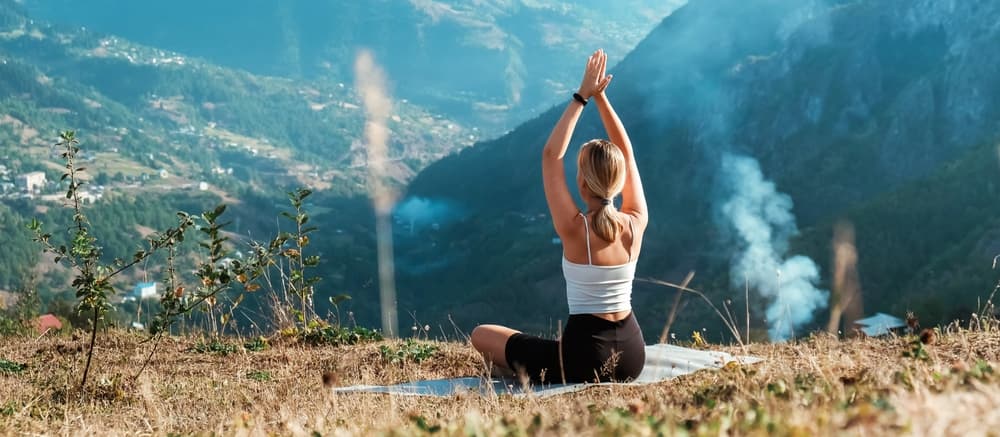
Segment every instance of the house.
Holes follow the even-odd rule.
[[[33,192],[41,189],[45,185],[46,181],[45,173],[37,171],[18,175],[16,181],[17,187],[26,192]]]
[[[156,282],[140,282],[135,287],[130,296],[132,299],[141,300],[158,298],[157,287]]]
[[[92,204],[104,197],[102,193],[96,193],[88,191],[80,191],[78,194],[81,202],[86,203]]]
[[[35,326],[36,330],[40,333],[45,333],[51,330],[57,331],[62,329],[63,326],[61,321],[57,317],[52,314],[46,314],[38,317],[35,321]]]

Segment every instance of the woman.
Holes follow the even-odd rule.
[[[599,49],[589,59],[579,90],[567,106],[545,145],[542,156],[544,190],[555,229],[563,244],[562,268],[567,284],[567,293],[570,315],[560,342],[527,335],[506,327],[495,325],[480,325],[473,331],[471,339],[474,347],[496,366],[524,373],[533,380],[555,382],[624,381],[636,378],[642,370],[645,357],[645,346],[640,329],[631,310],[631,290],[643,233],[648,222],[647,207],[630,140],[604,92],[613,78],[606,73],[606,54]],[[609,140],[592,140],[582,146],[578,158],[577,188],[587,207],[586,212],[580,212],[569,191],[565,176],[563,159],[576,124],[585,106],[591,98],[595,101]],[[620,193],[622,197],[621,211],[615,209],[613,199]]]

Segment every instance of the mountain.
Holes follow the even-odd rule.
[[[996,148],[1000,87],[994,79],[1000,67],[996,28],[990,18],[1000,11],[1000,4],[985,2],[884,1],[878,2],[693,0],[668,17],[613,69],[615,80],[608,92],[632,136],[653,219],[645,239],[638,275],[678,282],[689,269],[698,272],[693,286],[740,309],[744,306],[742,278],[730,278],[729,264],[740,248],[719,218],[726,193],[723,159],[728,154],[748,155],[758,160],[765,176],[791,198],[802,234],[791,241],[791,251],[817,259],[828,290],[831,227],[840,220],[856,222],[860,273],[866,312],[918,310],[925,323],[947,322],[987,296],[996,278],[989,265],[996,247]],[[431,239],[449,243],[434,251],[417,241],[403,244],[418,255],[403,260],[448,259],[447,266],[412,274],[411,303],[435,299],[438,309],[470,324],[490,313],[496,320],[543,331],[566,312],[558,258],[540,184],[539,150],[563,108],[561,104],[501,138],[481,143],[429,166],[410,183],[409,196],[450,205],[464,215]],[[645,328],[658,330],[673,292],[639,282],[633,300]],[[693,302],[682,313],[680,323],[687,329],[719,326],[714,314]],[[587,108],[569,152],[586,139],[603,135],[593,110]],[[760,325],[764,304],[755,297],[749,305]]]
[[[245,160],[255,161],[251,167],[282,169],[268,176],[320,186],[338,186],[342,192],[357,192],[364,152],[359,143],[364,116],[359,107],[361,101],[350,86],[259,76],[118,38],[16,16],[9,20],[0,40],[8,73],[0,77],[8,83],[6,96],[10,105],[31,106],[42,112],[63,114],[56,126],[74,127],[103,140],[102,147],[117,148],[126,156],[155,154],[146,165],[176,170],[170,160],[197,164],[187,176],[208,178],[215,167],[248,166]],[[401,181],[429,162],[471,142],[472,130],[407,102],[396,102],[390,127],[395,133],[389,156],[399,163],[394,174]],[[122,143],[121,132],[135,132],[157,130],[157,136],[171,135],[170,140],[156,139]],[[153,150],[152,143],[171,146],[171,158],[156,157],[164,150]],[[31,116],[8,111],[8,115],[31,125]],[[72,102],[48,100],[53,92],[67,95]],[[310,172],[316,175],[311,178],[289,174]],[[206,158],[205,151],[217,149]],[[113,110],[115,115],[100,115]]]
[[[36,217],[51,225],[70,222],[62,203],[66,183],[60,183],[64,162],[53,145],[60,130],[76,130],[82,142],[81,162],[91,183],[84,188],[96,203],[89,208],[95,232],[101,236],[107,258],[131,256],[143,236],[174,224],[176,210],[198,213],[219,203],[228,203],[233,235],[270,236],[276,229],[275,217],[288,206],[284,194],[301,186],[318,190],[308,206],[363,204],[366,173],[361,100],[351,85],[256,75],[114,36],[34,19],[17,1],[0,0],[0,231],[8,247],[0,258],[0,289],[8,290],[24,286],[35,276],[40,291],[67,291],[67,272],[51,269],[24,226]],[[399,186],[429,162],[472,143],[477,133],[469,127],[412,103],[395,102],[389,124],[393,137],[388,151],[394,184]],[[313,216],[325,227],[363,235],[365,215],[341,216],[335,207],[313,208]],[[37,192],[27,193],[15,185],[19,174],[42,171],[49,182]],[[342,260],[329,259],[328,272],[335,277],[344,265],[364,264],[341,253]],[[329,281],[331,294],[340,292],[336,281]]]
[[[42,170],[50,181],[60,180],[63,162],[51,145],[60,129],[75,129],[83,141],[83,156],[91,181],[87,193],[99,200],[90,213],[108,259],[130,254],[142,235],[171,225],[174,211],[196,212],[220,203],[229,204],[233,235],[267,236],[276,230],[275,216],[285,207],[284,193],[302,185],[318,190],[309,203],[314,223],[335,234],[316,242],[326,286],[317,300],[347,291],[358,297],[359,319],[367,312],[372,266],[371,213],[363,197],[367,169],[361,131],[365,121],[351,71],[358,47],[370,45],[397,85],[391,118],[390,173],[398,187],[427,164],[472,143],[487,131],[467,122],[524,115],[518,99],[506,94],[518,86],[533,92],[525,101],[537,106],[551,95],[564,70],[546,66],[603,42],[626,50],[677,2],[618,9],[602,15],[609,7],[565,2],[451,2],[287,3],[183,2],[164,4],[104,1],[95,3],[0,0],[0,207],[0,228],[10,248],[0,259],[0,289],[19,288],[37,277],[39,290],[63,296],[69,272],[50,268],[23,225],[42,214],[48,223],[62,223],[68,217],[58,201],[64,185],[50,182],[39,193],[27,194],[14,186],[17,175]],[[578,36],[583,25],[593,29]]]
[[[579,64],[580,55],[602,45],[621,56],[631,49],[653,26],[685,0],[650,1],[624,0],[618,2],[543,0],[521,1],[497,0],[470,2],[455,0],[409,0],[278,2],[258,0],[139,2],[124,0],[101,0],[82,2],[67,0],[25,0],[25,6],[38,18],[87,28],[263,75],[311,79],[324,78],[337,82],[354,82],[351,61],[360,47],[370,48],[396,84],[393,94],[482,129],[487,136],[500,133],[535,115],[576,85],[577,77],[568,71]]]

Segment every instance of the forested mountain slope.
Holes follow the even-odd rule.
[[[567,71],[581,53],[602,45],[622,57],[659,21],[684,0],[645,1],[625,0],[615,2],[546,0],[520,1],[397,0],[278,2],[263,0],[238,0],[147,2],[104,0],[81,2],[69,0],[26,0],[25,5],[39,17],[115,34],[149,45],[172,50],[265,75],[353,82],[352,60],[360,46],[372,49],[395,83],[394,94],[486,130],[490,134],[503,131],[536,114],[575,85],[576,77]]]
[[[650,202],[652,221],[645,242],[638,275],[679,281],[690,268],[699,272],[695,284],[720,299],[731,295],[740,307],[743,293],[732,290],[726,265],[737,249],[719,222],[721,156],[731,152],[756,157],[765,175],[794,200],[794,212],[807,238],[794,240],[791,248],[817,259],[827,279],[832,224],[841,219],[857,221],[861,280],[868,311],[918,309],[932,322],[947,320],[991,289],[989,264],[996,207],[990,196],[996,182],[996,154],[992,144],[998,133],[1000,52],[993,17],[1000,12],[1000,4],[989,2],[888,1],[868,2],[695,0],[670,15],[611,72],[616,76],[609,93],[631,135]],[[466,212],[466,219],[442,231],[441,241],[452,241],[445,251],[422,251],[422,257],[449,256],[447,283],[435,282],[435,275],[418,275],[430,287],[454,291],[446,300],[463,317],[489,308],[503,321],[531,321],[542,327],[564,310],[555,236],[547,220],[538,159],[542,144],[563,108],[559,106],[501,138],[475,146],[429,167],[410,184],[411,196],[438,199]],[[663,289],[640,284],[634,297],[639,313],[652,325],[662,322],[669,293]],[[572,144],[603,134],[590,107]],[[685,322],[691,328],[716,323],[698,317],[709,314],[691,303]],[[948,298],[961,289],[961,299]]]
[[[215,166],[230,167],[230,161],[255,160],[248,168],[266,169],[276,167],[289,173],[308,172],[317,174],[312,180],[338,186],[341,192],[357,192],[364,149],[359,145],[364,117],[359,100],[351,86],[259,76],[219,66],[181,54],[141,45],[115,36],[94,33],[74,27],[52,25],[18,13],[17,3],[8,2],[6,25],[0,35],[0,48],[5,58],[3,80],[8,115],[32,126],[38,113],[54,113],[45,120],[53,125],[80,129],[92,138],[101,137],[102,147],[117,147],[126,156],[154,155],[143,164],[173,170],[170,160],[195,168],[190,172],[208,177]],[[407,102],[396,102],[390,127],[394,132],[390,155],[395,164],[393,175],[403,181],[430,161],[471,143],[472,130]],[[254,156],[204,159],[205,150],[228,148]],[[120,141],[119,135],[144,135],[138,131],[160,130],[159,137],[151,141]],[[147,143],[172,146],[168,157],[162,157],[164,150]],[[52,94],[66,96],[62,101],[53,101]],[[21,107],[35,109],[29,114],[22,114]]]
[[[359,98],[351,85],[261,76],[120,38],[32,18],[18,1],[0,0],[0,232],[9,249],[0,255],[0,291],[21,287],[34,275],[44,291],[63,284],[65,273],[54,274],[37,256],[39,247],[31,242],[25,224],[36,216],[50,223],[68,222],[68,214],[61,206],[66,184],[60,182],[64,162],[52,145],[61,130],[76,130],[81,141],[87,195],[95,199],[92,219],[109,258],[131,254],[142,236],[173,223],[177,209],[195,213],[221,202],[229,204],[233,223],[229,230],[239,234],[265,235],[275,230],[277,212],[286,205],[285,192],[304,186],[323,191],[324,196],[354,196],[365,192],[365,149],[361,140],[364,118]],[[428,163],[472,142],[473,129],[410,103],[396,101],[389,124],[394,134],[388,152],[395,184],[399,185]],[[19,176],[36,170],[44,173],[48,182],[32,193],[16,185]],[[356,217],[341,218],[335,226],[347,227]]]

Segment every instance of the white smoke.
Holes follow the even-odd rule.
[[[725,154],[722,159],[721,168],[723,181],[731,197],[720,206],[725,222],[734,232],[741,250],[733,260],[731,267],[731,279],[734,284],[747,284],[769,302],[765,312],[770,340],[781,341],[791,338],[795,331],[811,321],[816,310],[826,307],[829,293],[816,287],[819,277],[819,268],[810,258],[803,256],[786,257],[789,239],[798,233],[790,197],[776,190],[774,183],[764,179],[757,161],[750,157]]]
[[[412,223],[416,226],[427,226],[436,223],[441,225],[445,225],[459,218],[459,208],[451,202],[445,200],[428,198],[414,196],[407,198],[395,207],[394,214],[400,221]]]

